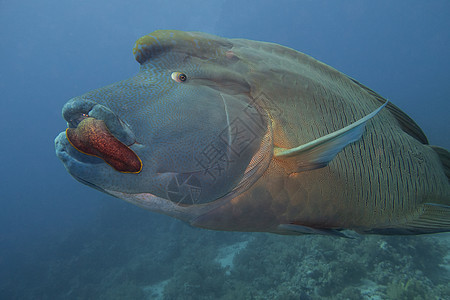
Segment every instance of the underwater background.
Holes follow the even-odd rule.
[[[0,142],[0,299],[450,299],[450,233],[421,236],[359,236],[355,240],[315,236],[280,236],[263,233],[217,232],[194,228],[172,218],[149,212],[80,184],[69,175],[55,155],[53,139],[67,126],[61,115],[61,108],[68,99],[131,76],[139,70],[131,51],[136,39],[158,29],[171,29],[201,31],[231,38],[244,38],[278,43],[306,53],[367,85],[405,111],[421,126],[431,143],[450,149],[450,75],[450,1],[281,1],[182,1],[54,0],[26,1],[0,0],[0,85],[1,95]]]

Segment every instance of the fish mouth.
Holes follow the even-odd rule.
[[[85,156],[93,156],[99,158],[111,166],[117,171],[124,173],[139,173],[142,169],[142,162],[139,157],[130,147],[137,143],[135,137],[128,124],[123,121],[107,107],[90,100],[82,99],[72,99],[64,105],[62,113],[68,127],[65,133],[65,137],[72,147],[83,155],[75,154],[74,158],[82,162],[89,163],[97,163],[102,162]]]

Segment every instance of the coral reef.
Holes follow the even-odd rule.
[[[280,236],[271,234],[218,232],[192,228],[178,221],[119,203],[107,206],[103,214],[95,221],[67,235],[36,246],[33,256],[21,261],[11,256],[13,267],[5,260],[0,263],[1,278],[10,278],[0,284],[0,298],[8,299],[189,299],[374,299],[450,299],[449,274],[449,234],[426,236],[357,236],[353,239],[316,236]]]

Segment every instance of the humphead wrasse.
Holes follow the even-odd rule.
[[[343,235],[341,230],[350,229],[360,233],[393,234],[417,234],[450,231],[450,155],[446,149],[428,145],[427,138],[415,122],[397,107],[370,89],[327,65],[307,55],[277,44],[239,39],[227,39],[203,33],[161,30],[138,39],[133,51],[141,69],[136,76],[90,92],[72,99],[65,104],[62,113],[69,127],[55,139],[56,153],[72,176],[83,183],[144,208],[183,220],[194,226],[216,230],[269,232],[283,234],[316,234]]]

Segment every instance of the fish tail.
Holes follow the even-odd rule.
[[[450,206],[441,204],[427,203],[424,206],[424,212],[420,217],[405,224],[408,228],[417,233],[430,233],[443,232],[450,231]]]
[[[440,160],[444,169],[444,172],[448,180],[450,181],[450,153],[447,149],[437,146],[431,146],[432,149],[437,153]]]
[[[402,225],[401,227],[407,231],[415,234],[430,233],[443,232],[450,231],[450,197],[448,192],[450,188],[447,184],[446,193],[444,191],[444,196],[434,203],[424,203],[420,211],[422,211],[418,216]],[[442,165],[445,176],[450,184],[450,152],[444,148],[436,146],[430,146],[437,154]]]
[[[444,189],[443,196],[437,198],[435,203],[430,202],[421,204],[416,213],[411,215],[401,222],[396,224],[392,224],[381,228],[374,228],[367,230],[363,230],[360,232],[364,233],[394,235],[426,234],[431,233],[446,232],[450,231],[450,187],[448,184]],[[449,185],[450,183],[450,152],[442,147],[434,146],[430,146],[437,154],[441,163],[444,173],[447,178]]]
[[[409,235],[426,234],[444,232],[450,231],[450,206],[441,204],[429,203],[425,203],[420,209],[421,212],[410,220],[400,224],[397,224],[380,228],[374,228],[367,230],[360,230],[359,233],[390,235]]]

